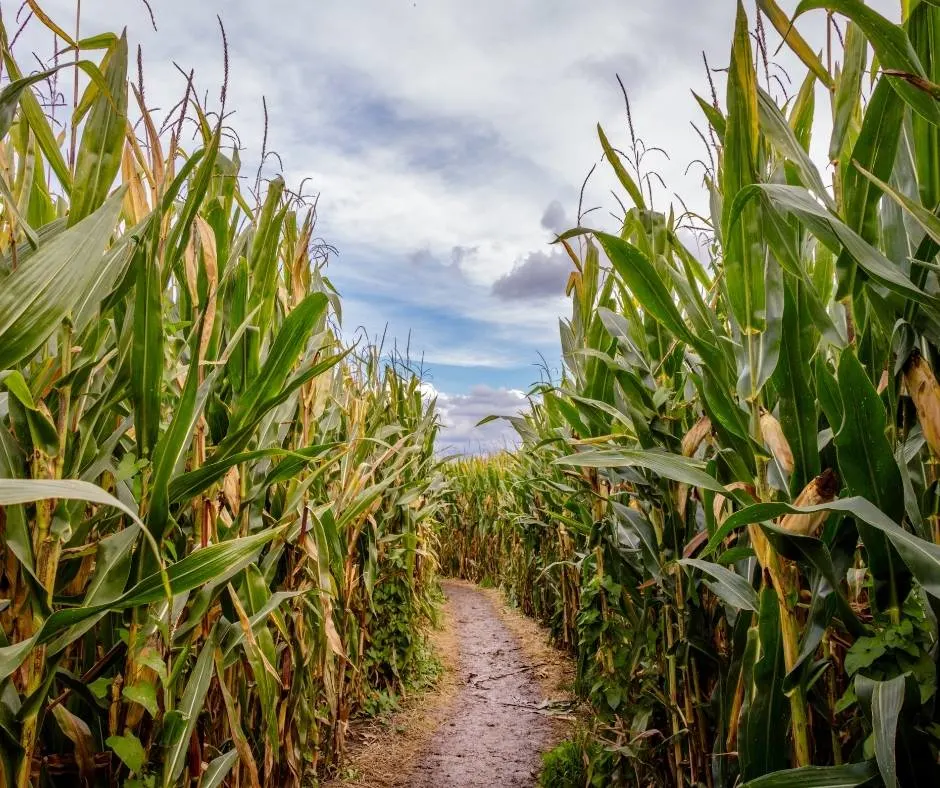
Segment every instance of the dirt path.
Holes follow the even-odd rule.
[[[431,738],[423,755],[418,760],[407,784],[416,788],[471,788],[477,786],[534,786],[540,765],[539,754],[552,745],[553,722],[537,710],[543,699],[541,688],[533,672],[538,666],[527,659],[519,640],[503,622],[488,594],[466,584],[444,583],[452,614],[459,651],[458,689],[450,717]]]
[[[434,689],[408,699],[394,716],[354,727],[350,732],[351,751],[342,777],[326,784],[327,788],[471,788],[478,786],[535,786],[541,754],[567,735],[572,716],[561,714],[549,717],[537,711],[546,698],[563,706],[573,701],[569,688],[574,674],[571,660],[549,644],[547,635],[536,622],[506,605],[499,592],[460,581],[441,582],[448,599],[442,611],[442,628],[429,633],[434,650],[446,669]]]

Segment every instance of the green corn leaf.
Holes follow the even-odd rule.
[[[48,240],[24,263],[6,278],[0,291],[0,369],[9,368],[31,355],[43,344],[85,294],[103,278],[112,275],[114,262],[105,265],[103,252],[118,219],[123,191],[119,191],[94,213],[83,221]]]
[[[811,190],[831,211],[835,211],[836,206],[824,184],[821,175],[798,140],[784,116],[778,108],[770,95],[762,89],[758,88],[758,111],[761,127],[779,153],[796,167],[804,186]]]
[[[796,9],[795,18],[812,9],[825,9],[846,15],[861,29],[871,44],[883,69],[887,71],[898,71],[926,79],[925,72],[906,32],[860,0],[803,0]],[[902,78],[889,77],[895,90],[914,110],[935,125],[940,125],[940,106],[929,95]]]
[[[830,161],[841,161],[846,141],[849,137],[848,132],[860,103],[862,94],[862,81],[867,63],[868,43],[861,29],[854,23],[850,22],[845,33],[844,56],[842,70],[838,77],[835,94],[833,99],[834,113],[833,127],[830,139],[829,154]]]
[[[645,210],[645,204],[642,193],[635,181],[629,174],[620,159],[619,155],[610,144],[600,124],[597,125],[597,132],[605,155],[621,184],[626,190],[637,209]]]
[[[813,287],[799,282],[791,282],[786,284],[785,303],[781,339],[781,360],[772,379],[779,395],[779,418],[794,457],[794,467],[789,486],[791,494],[796,495],[821,472],[817,442],[818,411],[812,387],[812,369],[810,362],[817,339],[811,322],[806,315],[804,289]]]
[[[827,87],[831,87],[832,81],[830,74],[821,61],[819,57],[795,28],[783,10],[774,0],[757,0],[757,5],[767,16],[774,27],[790,48],[820,81]]]
[[[830,214],[801,187],[773,184],[756,184],[739,196],[736,202],[745,203],[762,191],[775,206],[798,217],[815,236],[830,249],[837,252],[843,249],[877,282],[908,298],[935,307],[938,300],[919,288],[875,247],[869,244],[834,215]],[[735,212],[743,207],[735,206]]]
[[[775,591],[766,585],[761,589],[758,622],[759,655],[754,664],[751,683],[746,686],[750,699],[746,709],[742,709],[739,737],[739,748],[742,778],[746,780],[784,767],[787,763],[787,746],[788,708],[782,687],[785,676],[783,642],[781,635],[779,606]]]
[[[911,215],[934,242],[940,245],[940,217],[926,209],[923,205],[898,191],[890,185],[865,169],[859,164],[855,162],[855,167],[868,179]]]
[[[125,591],[130,574],[133,555],[140,533],[139,527],[135,525],[116,532],[100,541],[97,547],[95,557],[95,571],[88,585],[81,606],[88,608],[104,606],[120,598]],[[76,641],[96,624],[107,612],[103,612],[89,618],[65,631],[48,645],[48,653],[54,655],[59,653]]]
[[[165,749],[165,756],[162,783],[165,788],[178,784],[186,763],[186,756],[190,738],[196,726],[205,701],[214,672],[214,658],[216,647],[216,630],[214,627],[201,647],[198,657],[178,706],[167,714],[168,719],[173,713],[172,723],[165,726],[162,744]]]
[[[180,595],[213,581],[217,582],[222,578],[230,577],[256,558],[263,547],[283,533],[283,527],[269,529],[254,535],[231,540],[195,551],[167,568],[165,573],[157,572],[145,578],[113,602],[56,611],[44,623],[37,635],[39,644],[47,643],[64,630],[104,611],[118,611],[149,604],[166,599],[165,581],[169,586],[171,596]]]
[[[99,91],[83,129],[81,142],[77,154],[73,179],[68,225],[73,226],[97,210],[105,201],[119,171],[127,126],[127,38],[123,35],[115,43],[109,55],[104,75],[107,85],[107,91]]]
[[[897,765],[895,755],[899,718],[905,698],[906,677],[901,675],[887,681],[877,681],[874,685],[871,698],[872,725],[875,739],[875,754],[881,776],[886,788],[897,788],[898,782]]]
[[[726,129],[726,119],[718,109],[704,99],[693,92],[693,96],[720,140],[723,140]]]
[[[867,106],[858,137],[851,151],[851,160],[884,179],[888,179],[895,166],[903,126],[904,104],[887,83],[879,82]],[[881,194],[879,189],[848,163],[843,172],[843,216],[848,227],[870,243],[876,243],[880,234],[878,204]]]
[[[651,471],[655,474],[674,481],[717,492],[727,493],[725,487],[703,470],[701,464],[684,457],[657,450],[643,451],[624,449],[613,449],[609,450],[588,450],[556,459],[555,464],[583,467],[608,468],[629,467],[641,467]]]
[[[141,772],[147,761],[146,753],[140,741],[135,735],[129,733],[122,736],[112,736],[105,740],[105,744],[110,747],[131,772],[135,774]]]
[[[860,763],[837,766],[813,766],[780,771],[746,782],[741,788],[857,788],[871,784],[878,776],[878,770],[874,760]]]
[[[788,513],[813,513],[823,511],[845,512],[884,534],[891,543],[911,572],[926,592],[935,598],[940,600],[940,547],[917,537],[899,526],[869,501],[860,497],[850,497],[822,505],[809,507],[796,507],[783,503],[767,503],[751,505],[730,516],[712,538],[725,537],[734,530],[746,524],[769,521]],[[702,554],[709,552],[707,547]]]
[[[633,297],[641,304],[643,309],[651,315],[675,336],[687,344],[696,347],[699,343],[686,326],[673,300],[659,276],[647,258],[633,245],[615,236],[600,232],[593,232],[619,275],[627,285]]]
[[[213,759],[208,765],[199,784],[199,788],[218,788],[222,784],[237,762],[239,758],[237,749],[233,749]]]
[[[816,76],[809,70],[791,107],[788,122],[796,138],[804,150],[808,152],[811,146],[812,129],[815,112],[815,98]]]
[[[164,336],[161,273],[157,257],[157,235],[160,225],[154,221],[151,226],[152,239],[140,244],[133,264],[136,269],[135,298],[133,316],[133,337],[130,360],[131,378],[131,390],[133,395],[135,427],[142,457],[149,459],[157,442],[160,430],[164,361]]]
[[[722,601],[738,610],[749,610],[759,612],[759,603],[757,594],[749,582],[738,574],[720,565],[707,561],[695,559],[681,559],[680,565],[697,569],[709,576],[711,580],[705,582],[708,586]]]
[[[764,257],[757,208],[752,204],[742,205],[736,214],[732,212],[740,192],[756,182],[758,169],[759,131],[758,93],[747,18],[739,0],[730,62],[727,92],[728,109],[722,180],[723,204],[721,225],[724,250],[724,265],[726,284],[733,313],[746,336],[744,341],[751,345],[756,339],[756,334],[764,328],[765,295],[763,286],[764,272]]]
[[[280,392],[314,331],[316,326],[325,313],[328,301],[324,294],[313,293],[288,314],[276,336],[266,359],[258,374],[238,400],[234,407],[229,429],[234,432],[256,420],[263,403]]]
[[[136,513],[128,506],[96,485],[84,481],[74,480],[0,479],[0,506],[6,506],[30,503],[41,500],[48,499],[80,500],[115,507],[123,512],[138,524],[143,525]]]

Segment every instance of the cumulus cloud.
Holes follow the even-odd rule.
[[[571,260],[563,250],[554,250],[550,253],[532,252],[516,263],[510,272],[496,280],[492,287],[492,294],[503,301],[537,300],[563,296],[566,281],[571,269]]]
[[[438,409],[444,429],[438,441],[438,451],[442,454],[485,454],[513,447],[518,444],[518,436],[508,421],[501,419],[477,426],[480,421],[488,416],[516,416],[528,409],[528,402],[523,391],[509,388],[495,388],[485,385],[474,386],[467,394],[448,394],[436,391],[432,384],[426,383],[422,385],[426,397],[437,397]]]

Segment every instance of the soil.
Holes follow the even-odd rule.
[[[445,590],[454,615],[460,649],[459,681],[462,687],[456,699],[454,715],[433,737],[425,754],[417,763],[409,783],[414,788],[438,788],[488,786],[535,786],[540,764],[540,753],[551,745],[553,723],[539,710],[543,699],[539,682],[532,674],[533,666],[527,659],[518,640],[502,621],[491,599],[477,589],[460,584],[446,584]]]
[[[435,633],[434,645],[447,670],[437,689],[418,699],[395,718],[386,731],[367,734],[368,744],[353,755],[346,773],[352,775],[340,785],[376,788],[475,788],[479,786],[535,786],[541,763],[540,754],[555,745],[565,734],[570,716],[559,715],[550,709],[550,701],[571,702],[564,688],[570,682],[571,666],[567,658],[549,645],[546,634],[535,623],[505,605],[498,593],[456,580],[441,583],[447,597],[444,613],[445,630]]]

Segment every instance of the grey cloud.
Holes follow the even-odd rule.
[[[650,81],[650,60],[624,53],[618,53],[604,57],[590,57],[577,62],[573,67],[575,71],[586,76],[591,80],[617,90],[616,75],[620,76],[626,88],[631,94],[640,92]]]
[[[436,255],[428,246],[410,251],[406,256],[408,263],[429,273],[439,271],[449,280],[451,274],[455,275],[459,280],[463,280],[462,264],[477,254],[479,247],[455,245],[450,250],[449,259]]]
[[[478,252],[479,248],[478,246],[466,247],[468,246],[454,245],[451,250],[451,260],[453,265],[458,267],[467,259],[472,257]]]
[[[571,268],[571,261],[563,251],[555,250],[550,253],[532,252],[516,263],[511,271],[494,282],[491,293],[503,301],[544,299],[563,295],[565,284]]]
[[[428,248],[421,248],[413,251],[406,256],[409,263],[417,267],[426,267],[440,264],[437,259]]]
[[[568,229],[570,229],[571,225],[564,208],[558,200],[554,200],[546,207],[541,219],[541,226],[558,234]]]

